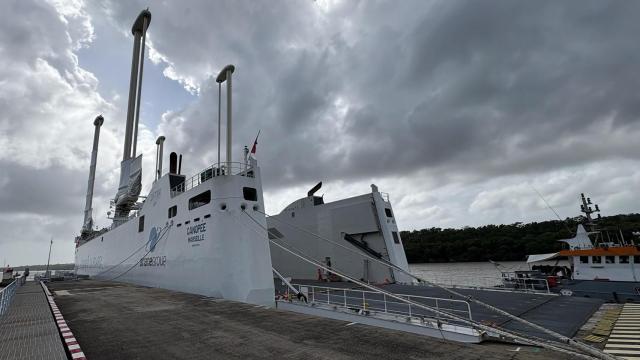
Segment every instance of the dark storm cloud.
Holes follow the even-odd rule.
[[[0,213],[9,214],[25,214],[44,215],[55,214],[62,217],[70,215],[78,215],[83,208],[82,199],[86,189],[78,179],[86,178],[86,171],[71,170],[55,163],[52,167],[41,169],[0,161],[0,168],[4,169],[0,177]]]
[[[212,85],[199,69],[208,68],[215,74],[214,64],[237,63],[238,69],[235,85],[239,139],[248,143],[259,127],[263,132],[259,158],[263,164],[279,164],[264,169],[268,189],[316,180],[360,179],[394,173],[408,174],[423,169],[468,174],[469,178],[552,170],[564,166],[605,159],[636,157],[633,139],[640,135],[640,70],[640,51],[635,34],[640,33],[640,5],[634,2],[548,1],[522,3],[503,1],[448,1],[431,4],[416,2],[394,7],[368,3],[343,3],[319,20],[314,20],[314,8],[308,4],[293,7],[288,3],[239,3],[229,12],[208,13],[209,20],[206,24],[191,12],[179,20],[170,18],[171,9],[155,9],[152,36],[155,48],[170,60],[178,76],[198,78],[205,88]],[[188,141],[176,145],[196,155],[199,149],[210,147],[214,134],[215,101],[202,101],[181,113]],[[170,33],[175,22],[182,23],[181,33],[194,34],[186,41]],[[216,92],[205,92],[201,95],[215,98]],[[193,129],[206,129],[206,138]],[[341,114],[338,104],[341,100],[345,110]],[[184,6],[196,7],[195,1]]]

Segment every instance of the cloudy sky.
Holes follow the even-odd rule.
[[[95,115],[104,114],[94,204],[95,222],[104,227],[109,200],[116,192],[123,142],[132,42],[130,27],[140,10],[148,7],[153,15],[148,34],[138,148],[144,152],[145,190],[153,177],[156,136],[166,135],[165,150],[184,153],[183,172],[192,173],[216,161],[217,87],[213,78],[224,65],[234,63],[234,150],[237,158],[261,128],[258,156],[262,168],[267,212],[276,213],[321,180],[326,201],[369,192],[371,182],[390,194],[402,230],[541,220],[555,217],[533,189],[537,189],[563,217],[578,215],[578,194],[586,192],[601,205],[604,215],[639,211],[640,174],[640,1],[358,1],[354,0],[244,1],[151,1],[9,0],[0,2],[0,261],[14,265],[46,262],[49,238],[54,237],[53,262],[73,262],[73,239],[81,227]]]

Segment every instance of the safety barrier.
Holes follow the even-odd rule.
[[[386,294],[372,291],[348,288],[340,288],[310,285],[296,284],[291,284],[299,291],[306,296],[309,302],[339,306],[358,311],[367,311],[381,313],[400,315],[404,315],[410,317],[427,317],[440,319],[440,315],[429,311],[395,299],[389,299]],[[419,303],[472,320],[472,316],[470,306],[468,301],[443,298],[430,297],[402,294],[397,295],[408,300]]]
[[[22,277],[17,278],[4,288],[0,290],[0,315],[3,315],[7,311],[13,297],[18,287],[24,285],[25,281],[26,281],[26,277],[22,276]]]

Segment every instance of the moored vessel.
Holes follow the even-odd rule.
[[[568,248],[554,253],[529,255],[527,262],[533,264],[543,261],[556,260],[556,266],[549,266],[538,274],[549,276],[556,292],[568,295],[595,297],[619,302],[640,300],[640,285],[638,281],[640,277],[640,252],[632,239],[625,239],[621,230],[613,231],[598,228],[597,223],[600,214],[594,219],[592,214],[600,212],[599,206],[591,204],[591,199],[581,194],[581,210],[584,214],[585,223],[577,226],[576,235],[569,239],[558,240],[566,244]],[[557,260],[567,258],[570,265],[570,269],[559,272],[562,268],[557,265]]]
[[[100,230],[93,229],[91,210],[99,134],[103,120],[101,116],[94,121],[95,131],[84,221],[81,233],[76,239],[76,274],[98,279],[123,281],[141,285],[156,287],[263,305],[273,305],[274,291],[271,262],[267,237],[238,223],[237,218],[243,212],[251,212],[253,219],[266,226],[266,220],[261,211],[264,207],[260,170],[256,160],[245,158],[244,162],[233,162],[231,150],[232,102],[232,75],[235,69],[232,65],[225,67],[216,80],[219,84],[226,83],[227,97],[227,144],[226,161],[217,163],[188,178],[181,174],[182,156],[171,153],[169,173],[163,173],[162,162],[165,137],[158,137],[155,179],[147,196],[140,196],[142,173],[142,155],[136,155],[138,124],[146,32],[151,19],[151,13],[144,9],[133,24],[134,45],[129,102],[119,189],[111,204],[114,209],[111,226]]]

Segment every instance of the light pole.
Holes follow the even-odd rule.
[[[50,258],[52,246],[53,240],[53,238],[51,238],[50,245],[49,253],[48,258],[47,265],[45,273],[46,278],[50,280],[49,271]]]

